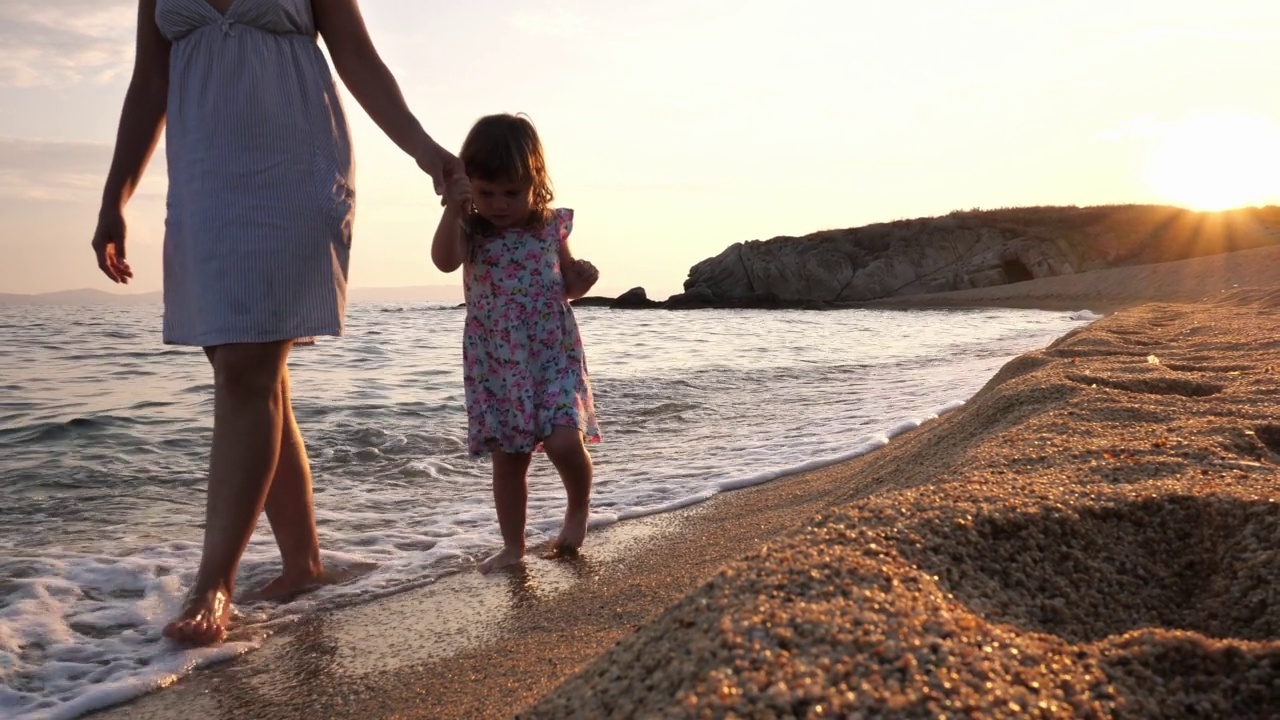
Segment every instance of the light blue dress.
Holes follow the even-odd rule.
[[[565,291],[560,252],[573,228],[573,210],[563,208],[552,211],[549,221],[534,227],[520,227],[470,239],[470,252],[463,269],[467,312],[464,328],[464,383],[468,422],[468,449],[472,456],[482,456],[496,450],[511,453],[530,453],[542,450],[542,442],[559,426],[575,427],[588,444],[601,440],[580,330]]]
[[[214,346],[229,343],[265,342],[342,334],[354,206],[353,165],[349,131],[329,65],[319,47],[310,0],[236,0],[224,17],[205,0],[157,0],[155,20],[162,34],[172,42],[166,135],[169,184],[164,245],[164,342],[172,344]]]

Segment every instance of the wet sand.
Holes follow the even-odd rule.
[[[1280,713],[1280,408],[1280,294],[1269,290],[1224,291],[1255,270],[1280,285],[1280,253],[1265,250],[1191,261],[1195,266],[1131,268],[1109,278],[1075,276],[1072,288],[1045,280],[1019,284],[1030,306],[1106,310],[1150,301],[1155,290],[1134,280],[1133,271],[1191,304],[1150,304],[1112,315],[1044,350],[1013,360],[965,406],[853,461],[728,494],[676,514],[621,523],[594,534],[583,557],[573,563],[534,559],[523,574],[485,578],[470,573],[365,605],[316,615],[280,631],[263,649],[105,714],[109,717],[317,717],[528,718],[858,716],[859,711],[899,717],[1257,717]],[[1011,304],[1013,285],[1000,297],[964,297],[955,304]]]
[[[524,572],[488,577],[472,573],[446,577],[436,584],[362,605],[319,614],[285,627],[261,649],[231,662],[196,672],[174,686],[94,717],[142,719],[155,718],[503,718],[533,702],[589,662],[709,580],[718,569],[823,510],[871,490],[871,482],[849,477],[835,467],[713,497],[706,503],[672,513],[627,521],[593,532],[583,556],[571,562],[531,558]]]
[[[1181,303],[1196,303],[1239,287],[1271,287],[1280,283],[1280,246],[1210,256],[1175,262],[1119,268],[1067,276],[1053,277],[985,288],[886,299],[867,303],[866,307],[1010,307],[1055,310],[1088,310],[1104,313],[1152,302]]]

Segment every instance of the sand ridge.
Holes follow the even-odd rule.
[[[1211,300],[1239,288],[1274,287],[1280,280],[1280,245],[1201,257],[1182,261],[1123,267],[966,290],[889,298],[866,303],[866,307],[903,308],[944,307],[1010,307],[1108,312],[1154,302],[1196,303]]]
[[[1201,305],[1150,305],[1114,315],[1008,364],[966,407],[844,469],[881,489],[836,507],[729,567],[522,714],[521,718],[620,717],[1259,717],[1280,714],[1280,408],[1280,293],[1273,290],[1232,291]]]

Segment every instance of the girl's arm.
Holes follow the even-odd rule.
[[[598,270],[589,262],[575,259],[570,251],[567,239],[561,242],[558,250],[562,277],[564,281],[565,293],[568,300],[578,299],[586,295],[594,285],[598,278]]]
[[[369,36],[356,0],[311,0],[318,30],[326,44],[338,75],[365,111],[393,142],[413,158],[421,169],[432,177],[437,187],[442,188],[446,168],[458,170],[457,159],[428,135],[407,106],[396,80],[381,59]]]
[[[464,174],[450,175],[445,191],[445,206],[433,239],[431,254],[433,262],[440,271],[447,273],[452,272],[462,265],[466,259],[469,249],[466,232],[462,225],[471,205],[471,192],[469,180]]]
[[[464,215],[453,208],[451,203],[442,213],[432,244],[431,255],[433,263],[442,272],[449,273],[459,268],[466,259],[468,248],[465,231],[462,226]]]
[[[104,187],[97,226],[93,241],[100,269],[115,282],[126,282],[133,275],[125,259],[125,230],[122,212],[138,186],[159,139],[166,113],[169,79],[169,59],[170,43],[160,32],[155,20],[155,0],[139,0],[138,7],[134,66],[120,116],[113,156]]]

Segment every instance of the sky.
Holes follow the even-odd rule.
[[[476,118],[494,112],[525,112],[541,131],[559,206],[575,209],[574,252],[600,268],[599,294],[614,294],[638,285],[658,299],[679,292],[691,266],[736,242],[942,214],[958,209],[1155,202],[1204,209],[1280,203],[1280,3],[1275,0],[1074,0],[1065,4],[1014,0],[776,1],[736,0],[473,0],[463,3],[415,0],[366,0],[361,6],[375,44],[426,130],[455,152]],[[136,3],[130,0],[0,0],[0,250],[7,261],[0,292],[31,293],[80,288],[118,290],[97,270],[89,245],[132,61]],[[350,282],[356,288],[460,284],[459,274],[442,274],[431,265],[428,246],[441,210],[427,179],[376,127],[344,89],[356,152],[358,201]],[[160,290],[165,184],[162,147],[127,212],[134,293]]]

